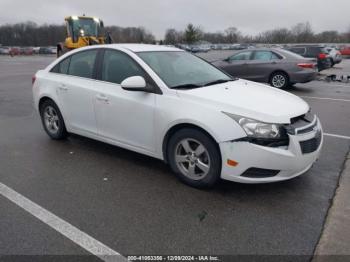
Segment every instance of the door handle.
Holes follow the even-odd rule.
[[[65,85],[63,84],[59,86],[59,89],[63,91],[67,91],[68,89],[69,88]]]
[[[96,97],[98,101],[109,102],[109,99],[104,95],[100,94],[96,96]]]

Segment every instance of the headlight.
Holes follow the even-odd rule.
[[[261,122],[257,120],[251,119],[244,117],[239,116],[224,112],[227,116],[231,117],[234,120],[243,128],[246,133],[248,137],[256,138],[269,139],[277,139],[281,138],[282,132],[281,133],[282,126],[278,124],[273,124]]]
[[[249,136],[257,138],[268,138],[275,139],[280,138],[280,126],[275,124],[269,124],[246,118],[240,118],[238,122],[245,131],[247,134]]]

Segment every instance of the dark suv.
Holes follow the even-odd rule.
[[[287,49],[304,57],[311,58],[317,58],[317,60],[318,70],[321,71],[329,68],[332,67],[331,57],[323,46],[311,45],[296,45],[285,49]]]

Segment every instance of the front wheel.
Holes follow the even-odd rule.
[[[283,89],[287,88],[289,85],[289,81],[288,77],[285,73],[281,72],[275,72],[277,73],[273,73],[270,78],[270,84],[271,86],[276,88]]]
[[[221,172],[221,157],[219,148],[215,141],[205,133],[195,129],[189,128],[185,128],[174,134],[169,141],[167,151],[169,162],[172,169],[179,179],[183,182],[193,187],[200,188],[211,188],[219,180]]]

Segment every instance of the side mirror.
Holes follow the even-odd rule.
[[[223,59],[223,61],[228,62],[230,62],[230,57]]]
[[[123,82],[122,80],[121,87],[124,89],[130,91],[148,91],[146,82],[144,78],[140,76],[133,76],[128,78],[126,78]]]

